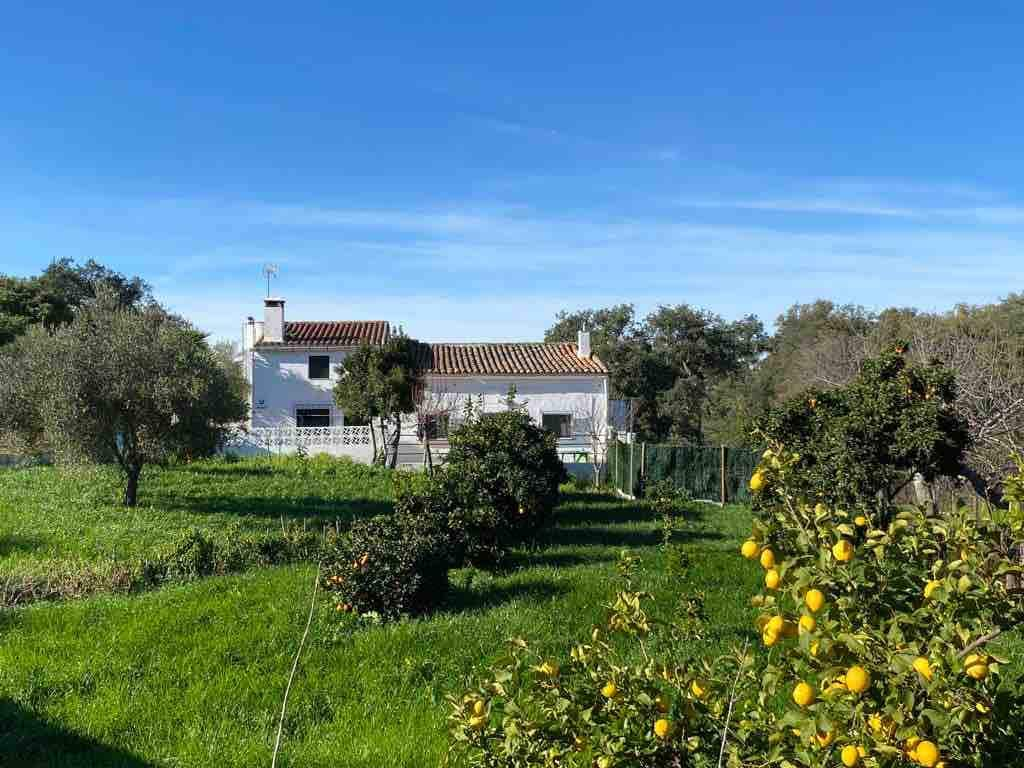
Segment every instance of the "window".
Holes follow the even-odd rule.
[[[296,408],[296,427],[331,427],[331,412],[329,407],[323,407],[321,408]]]
[[[442,440],[447,439],[451,425],[450,414],[441,414],[427,417],[424,424],[420,428],[420,439]]]
[[[330,357],[326,355],[316,355],[308,357],[308,378],[311,380],[321,380],[330,378]]]
[[[548,414],[546,413],[542,415],[542,426],[544,430],[552,432],[559,438],[569,438],[573,436],[572,429],[572,417],[568,414]]]

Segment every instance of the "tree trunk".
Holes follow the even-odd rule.
[[[397,467],[398,447],[401,437],[401,416],[399,415],[395,417],[395,427],[391,441],[391,453],[388,465],[392,470]]]
[[[126,482],[123,499],[123,505],[126,507],[135,507],[137,503],[138,480],[141,472],[141,467],[132,467],[126,471]]]
[[[928,482],[927,483],[921,473],[915,473],[912,481],[917,504],[926,507],[929,511],[930,516],[934,517],[938,516],[938,507],[933,490]]]

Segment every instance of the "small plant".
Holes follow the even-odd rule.
[[[645,500],[650,504],[661,524],[662,542],[664,548],[669,549],[676,534],[685,522],[685,514],[691,510],[692,497],[685,489],[677,488],[670,479],[663,479],[649,485],[645,489]]]
[[[563,766],[611,768],[618,766],[715,766],[719,750],[719,734],[728,716],[728,695],[717,695],[739,668],[749,662],[742,656],[718,658],[713,667],[703,663],[661,664],[643,652],[638,663],[624,656],[616,636],[629,638],[642,648],[654,631],[687,633],[702,620],[699,610],[690,614],[692,624],[666,625],[652,619],[647,610],[648,595],[634,588],[640,561],[624,552],[618,565],[622,584],[610,604],[606,628],[595,628],[587,640],[573,646],[568,659],[560,660],[538,654],[520,637],[509,642],[507,655],[492,668],[489,676],[474,689],[449,698],[450,758],[455,764],[482,768],[496,766]]]

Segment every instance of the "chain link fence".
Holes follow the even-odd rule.
[[[745,503],[750,501],[748,482],[760,458],[759,453],[749,449],[720,446],[688,446],[614,442],[609,445],[608,458],[608,480],[614,488],[626,496],[634,497],[642,495],[643,486],[666,479],[671,480],[676,487],[687,490],[693,498],[722,503]]]

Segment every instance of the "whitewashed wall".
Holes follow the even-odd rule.
[[[248,352],[250,370],[252,427],[265,427],[295,426],[295,407],[328,407],[332,409],[332,426],[342,426],[344,416],[334,407],[332,390],[337,378],[335,369],[347,355],[348,351],[283,351],[258,349]],[[330,379],[320,380],[308,380],[308,360],[311,355],[327,355],[331,358]]]
[[[255,350],[247,353],[252,387],[252,427],[295,427],[295,408],[300,407],[328,407],[332,409],[332,426],[343,426],[343,415],[334,407],[332,390],[337,378],[336,368],[348,353],[345,349],[327,352]],[[447,399],[458,400],[483,395],[485,412],[505,410],[505,400],[511,384],[515,384],[517,401],[523,404],[536,423],[541,424],[543,413],[572,415],[578,442],[590,431],[586,420],[593,414],[602,433],[607,427],[608,401],[607,378],[602,376],[575,376],[553,377],[529,376],[446,377],[432,376],[427,379],[427,386],[433,393],[443,393]],[[331,357],[330,380],[308,380],[308,359],[311,354],[325,354]]]
[[[428,377],[427,386],[433,393],[445,393],[446,398],[457,399],[483,395],[485,411],[504,411],[510,384],[515,384],[517,402],[521,403],[536,423],[541,424],[543,413],[573,415],[575,431],[583,435],[590,431],[585,422],[592,412],[596,417],[598,429],[603,432],[607,424],[608,402],[607,378],[600,376],[576,376],[554,377],[528,376],[508,376],[504,377]]]

